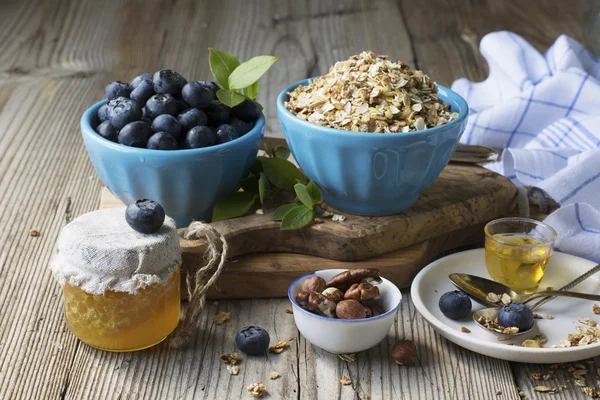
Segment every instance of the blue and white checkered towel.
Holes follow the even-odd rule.
[[[485,35],[479,49],[488,62],[490,72],[486,81],[474,83],[463,78],[454,82],[452,88],[466,99],[471,109],[468,124],[460,142],[470,144],[478,144],[505,149],[501,162],[489,164],[488,168],[506,176],[519,186],[535,186],[544,190],[562,206],[545,220],[558,231],[557,249],[600,262],[600,165],[600,62],[593,54],[577,41],[563,34],[543,55],[521,37],[511,32],[496,32]]]

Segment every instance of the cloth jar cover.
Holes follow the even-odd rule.
[[[71,285],[78,287],[91,294],[102,294],[108,290],[136,294],[138,290],[155,283],[166,284],[182,262],[175,221],[167,216],[160,230],[152,234],[142,234],[131,228],[125,220],[125,208],[101,210],[85,214],[77,218],[63,228],[58,241],[58,251],[51,263],[51,271],[62,286],[67,282]]]
[[[473,83],[464,78],[454,81],[452,88],[466,99],[470,108],[469,122],[460,142],[504,149],[501,162],[487,164],[487,168],[504,175],[520,186],[535,186],[544,190],[562,206],[544,220],[558,231],[557,250],[600,262],[600,61],[580,43],[563,34],[543,55],[522,37],[506,31],[487,34],[481,41],[480,51],[489,64],[489,76],[484,82]]]

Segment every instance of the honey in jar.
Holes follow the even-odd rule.
[[[536,291],[545,273],[549,260],[553,253],[553,244],[556,234],[552,228],[538,221],[520,218],[506,218],[490,222],[486,227],[485,254],[485,264],[492,279],[509,287],[517,293],[532,293]]]
[[[167,217],[162,227],[154,234],[142,234],[135,231],[126,223],[123,208],[93,212],[77,218],[63,229],[58,244],[58,252],[51,266],[53,274],[63,286],[65,319],[70,331],[83,342],[98,349],[113,351],[134,351],[150,347],[162,341],[177,327],[180,311],[180,277],[179,268],[181,261],[178,238],[174,221]]]

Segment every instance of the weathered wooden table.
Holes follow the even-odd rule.
[[[183,0],[161,1],[82,1],[4,0],[0,6],[0,399],[233,399],[249,397],[245,387],[261,380],[272,399],[412,399],[518,399],[520,389],[527,398],[581,399],[586,397],[566,376],[540,383],[529,378],[532,372],[548,373],[548,366],[512,363],[484,357],[458,347],[437,335],[415,311],[407,291],[394,328],[380,345],[359,355],[353,364],[314,348],[297,333],[292,316],[283,311],[290,305],[286,299],[227,301],[212,304],[203,317],[203,327],[188,349],[173,351],[162,345],[139,353],[115,354],[94,350],[76,341],[63,321],[61,288],[51,279],[48,266],[60,229],[74,217],[97,208],[101,185],[88,159],[79,132],[79,119],[84,109],[102,97],[105,84],[115,79],[128,80],[139,73],[170,67],[198,80],[211,77],[207,60],[208,46],[228,50],[244,59],[260,54],[273,54],[282,58],[261,83],[260,101],[267,107],[268,135],[280,136],[275,110],[275,97],[288,83],[325,72],[332,63],[369,48],[423,69],[443,85],[463,76],[478,80],[485,78],[487,67],[478,52],[478,42],[486,32],[504,29],[516,31],[542,51],[562,32],[581,40],[577,2],[560,0],[536,1],[450,1],[439,0],[401,1],[384,0],[368,1],[211,1]],[[229,376],[218,355],[234,350],[234,332],[249,323],[265,327],[275,339],[294,338],[290,348],[279,355],[243,359],[239,376]],[[389,349],[401,337],[416,340],[420,357],[416,366],[400,367],[390,362]],[[532,391],[537,383],[553,387],[565,383],[568,388],[554,396]],[[232,311],[233,320],[216,327],[210,317],[219,311]],[[338,381],[345,375],[351,378],[353,385],[343,386]],[[270,381],[269,372],[278,371],[282,378]],[[594,376],[599,359],[588,361]],[[37,228],[42,236],[28,236],[29,228]]]

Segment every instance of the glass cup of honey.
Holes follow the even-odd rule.
[[[516,292],[522,294],[528,294],[536,291],[548,265],[549,260],[553,253],[553,246],[557,235],[555,230],[547,224],[531,219],[516,218],[503,218],[492,221],[485,226],[485,261],[487,269],[492,279],[509,287]]]

